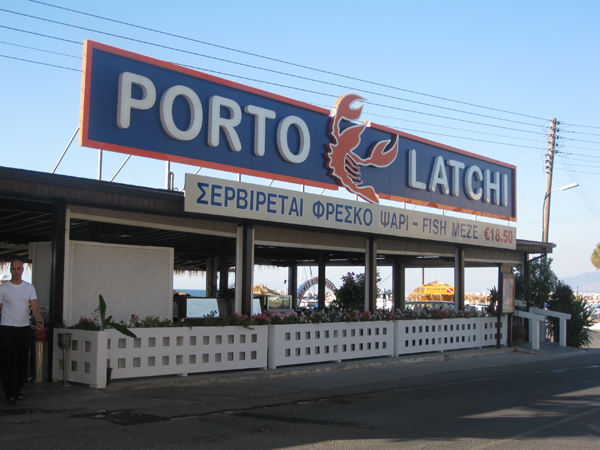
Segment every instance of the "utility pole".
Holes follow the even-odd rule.
[[[543,220],[543,229],[542,242],[546,243],[548,242],[550,209],[551,191],[552,184],[553,166],[556,136],[556,128],[557,122],[555,118],[552,118],[548,145],[548,156],[546,169],[547,173],[545,195],[544,199]]]

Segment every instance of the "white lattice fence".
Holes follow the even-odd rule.
[[[71,241],[68,262],[68,282],[65,288],[65,323],[70,326],[77,322],[81,316],[91,317],[98,306],[98,296],[102,295],[107,304],[107,312],[116,321],[128,321],[133,313],[141,317],[152,315],[172,319],[172,293],[173,249],[162,247],[140,247],[75,241]]]
[[[253,326],[252,329],[236,326],[226,327],[195,327],[190,330],[188,368],[189,373],[265,368],[267,367],[268,333],[268,326]]]
[[[112,379],[168,375],[184,375],[192,373],[263,368],[267,367],[267,326],[257,326],[250,329],[235,326],[226,327],[137,328],[131,330],[136,334],[136,338],[127,337],[115,330],[108,330],[107,355],[108,363],[112,370]]]
[[[51,263],[52,261],[51,246],[50,242],[40,242],[38,243],[30,243],[30,256],[32,260],[32,283],[35,287],[40,307],[49,307],[49,303],[51,284]]]
[[[273,369],[279,366],[302,364],[386,356],[393,356],[394,322],[378,321],[375,322],[303,324],[283,325],[269,325],[269,355],[268,360],[269,368]]]
[[[131,330],[136,334],[136,338],[128,337],[113,329],[101,332],[71,329],[56,329],[54,336],[53,379],[61,380],[63,376],[63,366],[67,368],[66,377],[67,381],[85,384],[101,389],[106,386],[107,376],[107,367],[112,369],[112,379],[120,379],[172,375],[184,375],[195,373],[267,368],[268,326],[257,326],[252,329],[232,326],[227,327],[136,328]],[[66,366],[63,360],[63,350],[58,348],[58,333],[70,333],[72,344],[66,352]]]
[[[396,356],[407,354],[432,352],[484,347],[496,344],[496,330],[497,318],[489,317],[482,318],[427,320],[400,320],[395,322],[395,348],[394,352]],[[502,317],[502,325],[501,344],[506,345],[506,319]]]
[[[497,317],[484,317],[480,319],[482,323],[481,334],[482,332],[482,346],[487,346],[496,345],[497,341]],[[506,345],[507,337],[507,316],[501,316],[501,345]]]

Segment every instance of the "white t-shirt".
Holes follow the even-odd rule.
[[[37,299],[37,295],[33,285],[25,281],[20,284],[14,284],[8,281],[0,285],[0,304],[2,304],[2,313],[0,325],[9,326],[21,327],[30,325],[29,314],[29,301]]]

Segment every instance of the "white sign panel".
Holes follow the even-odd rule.
[[[418,212],[379,205],[346,200],[269,187],[186,174],[185,189],[185,211],[204,214],[323,228],[438,241],[510,249],[516,249],[516,228],[491,224],[451,217]]]

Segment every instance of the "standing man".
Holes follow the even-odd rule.
[[[11,263],[11,280],[0,285],[0,307],[2,315],[0,322],[0,350],[2,361],[2,377],[3,389],[9,405],[15,405],[17,399],[22,400],[23,396],[20,390],[24,386],[27,376],[29,351],[31,343],[31,334],[29,312],[30,304],[35,319],[38,331],[43,330],[43,323],[36,292],[34,286],[22,279],[24,267],[21,259],[14,259]]]

